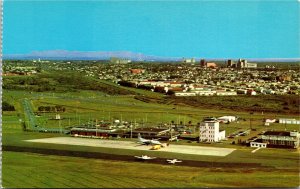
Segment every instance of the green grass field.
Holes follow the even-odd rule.
[[[31,101],[33,111],[37,111],[39,106],[50,106],[61,105],[66,108],[66,112],[60,114],[63,120],[50,120],[55,117],[56,113],[41,113],[41,116],[36,118],[38,125],[48,128],[57,128],[60,126],[65,127],[82,124],[96,120],[105,120],[110,121],[114,120],[135,121],[141,124],[146,124],[147,123],[155,126],[161,123],[169,123],[173,120],[176,124],[181,122],[186,123],[190,121],[194,124],[200,122],[203,117],[210,116],[236,115],[237,116],[248,119],[248,121],[241,121],[239,124],[223,125],[222,129],[228,129],[228,133],[233,133],[236,129],[249,127],[249,122],[250,114],[246,112],[238,112],[227,110],[219,110],[199,108],[181,105],[148,103],[137,100],[132,96],[107,96],[97,92],[87,91],[82,91],[79,93],[40,93],[32,92],[32,93],[16,91],[5,91],[4,95],[4,99],[8,99],[14,103],[20,118],[26,120],[23,113],[22,100],[20,99],[27,97]],[[263,127],[262,118],[295,117],[291,115],[280,115],[269,113],[260,114],[256,113],[251,116],[253,120],[252,122],[254,127]],[[288,129],[299,129],[294,126],[287,125]],[[281,129],[279,125],[276,129]]]
[[[154,187],[158,188],[163,187],[175,188],[180,187],[248,187],[295,187],[299,186],[298,172],[294,170],[290,170],[283,172],[280,170],[264,170],[266,171],[252,169],[214,168],[198,168],[184,167],[169,165],[158,165],[130,162],[108,161],[69,157],[45,156],[27,153],[3,152],[3,186],[11,188],[84,188],[90,187],[99,188],[133,188]]]
[[[8,188],[31,187],[41,188],[66,187],[156,187],[286,187],[299,187],[299,151],[283,149],[261,149],[251,154],[252,148],[229,144],[237,138],[218,144],[201,144],[195,143],[189,144],[207,146],[236,148],[237,150],[225,157],[201,156],[165,153],[158,151],[150,151],[145,154],[160,157],[176,157],[180,159],[206,161],[210,163],[221,162],[260,163],[265,166],[270,166],[269,170],[265,169],[199,168],[146,164],[131,162],[105,161],[103,160],[69,157],[47,156],[27,153],[3,152],[3,186]],[[186,123],[191,120],[194,125],[206,116],[234,115],[247,119],[238,123],[221,124],[221,129],[226,129],[226,135],[242,130],[249,129],[250,124],[249,120],[250,114],[246,112],[227,110],[219,110],[193,107],[185,105],[150,103],[140,101],[131,96],[108,96],[103,93],[95,91],[85,91],[64,93],[12,91],[4,90],[3,98],[15,106],[16,112],[2,112],[2,144],[8,146],[19,146],[52,149],[70,150],[90,152],[98,152],[128,155],[141,155],[146,153],[144,152],[116,149],[76,146],[71,146],[55,144],[30,143],[23,141],[29,139],[66,136],[61,134],[23,132],[20,120],[27,120],[22,103],[23,98],[28,98],[34,111],[37,111],[38,106],[55,105],[63,105],[67,110],[60,116],[65,119],[59,121],[50,119],[54,117],[56,113],[42,113],[40,117],[35,117],[38,124],[48,128],[58,128],[59,124],[64,127],[86,123],[94,119],[134,121],[155,126],[160,123],[181,122]],[[264,130],[299,130],[299,125],[272,124],[268,126],[263,126],[262,118],[296,117],[292,115],[279,115],[270,113],[264,114],[255,113],[251,115],[253,128],[258,129],[247,136],[240,138],[244,140]],[[176,144],[187,144],[187,141],[181,141]]]

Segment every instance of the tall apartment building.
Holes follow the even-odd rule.
[[[237,63],[237,68],[257,68],[257,63],[250,63],[246,61],[248,60],[243,59],[239,59]]]
[[[231,68],[235,68],[236,67],[236,63],[232,60],[231,59],[227,60],[227,67]]]

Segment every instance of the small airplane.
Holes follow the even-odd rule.
[[[173,164],[177,163],[178,162],[182,162],[182,161],[175,159],[172,160],[168,159],[167,162]]]
[[[151,144],[152,145],[161,145],[162,147],[162,143],[157,140],[152,139],[152,140],[142,138],[139,132],[138,137],[138,143],[144,144],[147,145]]]
[[[134,156],[135,158],[143,160],[149,160],[157,158],[155,157],[150,157],[146,155],[141,155],[143,156]]]

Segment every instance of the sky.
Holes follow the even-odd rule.
[[[299,1],[288,0],[284,1],[246,1],[242,0],[230,1],[97,1],[48,1],[44,0],[36,1],[21,1],[5,0],[3,4],[3,54],[24,54],[36,51],[57,50],[80,51],[129,51],[158,56],[173,57],[233,58],[300,58],[299,41]]]

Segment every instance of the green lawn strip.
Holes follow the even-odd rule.
[[[9,165],[10,169],[6,169],[7,166],[6,161],[10,161],[4,158],[6,158],[6,153],[4,153],[3,166],[3,172],[4,178],[11,179],[11,178],[16,179],[12,184],[17,184],[16,188],[17,187],[32,187],[39,188],[43,187],[51,188],[56,186],[57,187],[62,187],[65,185],[60,185],[60,183],[55,183],[51,182],[51,179],[47,178],[44,174],[40,174],[40,172],[44,172],[51,171],[51,169],[42,169],[45,167],[39,167],[39,163],[26,158],[29,156],[25,154],[24,153],[25,159],[24,157],[25,161],[21,161],[24,160],[17,156],[12,156],[9,158],[14,158],[14,163]],[[21,175],[17,177],[13,176],[15,175],[19,175],[21,172]],[[22,167],[22,169],[18,168]],[[39,174],[34,174],[37,173]]]
[[[69,164],[68,168],[69,168],[74,171],[70,171],[68,175],[65,175],[70,177],[69,180],[77,179],[75,180],[79,182],[79,183],[83,183],[89,187],[93,186],[94,187],[105,187],[113,185],[115,187],[120,187],[120,185],[113,183],[112,183],[111,179],[104,174],[100,174],[96,171],[94,169],[99,167],[94,164],[91,164],[81,163],[78,161],[77,167],[73,167],[72,164]],[[82,170],[86,171],[85,172],[85,175],[82,175]],[[104,184],[103,182],[104,180]]]
[[[224,172],[216,172],[206,173],[205,175],[201,175],[201,177],[196,177],[193,182],[197,183],[199,179],[200,181],[204,180],[208,183],[222,183],[223,186],[232,187],[272,187],[296,187],[298,183],[297,174],[295,173],[290,174],[288,173],[284,179],[282,176],[282,172],[278,171],[269,172],[265,172],[257,171],[248,173],[244,172],[240,172],[232,173],[226,171]]]
[[[84,175],[81,174],[75,175],[75,169],[71,171],[68,171],[64,169],[61,170],[63,171],[57,172],[58,175],[62,175],[62,176],[66,183],[72,183],[71,186],[72,187],[76,188],[80,188],[95,187],[95,184],[93,183],[87,182]],[[88,173],[87,171],[86,173]]]
[[[56,179],[56,180],[49,176],[49,172],[53,171],[51,170],[46,170],[42,168],[44,167],[37,166],[35,170],[31,170],[30,173],[31,175],[35,175],[34,181],[37,183],[41,184],[40,185],[39,187],[48,188],[57,188],[69,186],[65,184]],[[37,171],[36,169],[39,169],[41,169]]]
[[[42,173],[47,181],[47,183],[51,183],[53,186],[54,184],[53,188],[70,188],[74,186],[72,182],[70,180],[66,180],[64,177],[64,175],[59,176],[60,174],[50,170],[49,171]],[[38,172],[36,172],[36,174],[41,174]]]
[[[132,187],[135,188],[139,188],[143,186],[139,183],[139,180],[135,178],[125,177],[119,176],[115,178],[114,179],[112,175],[110,178],[112,182],[121,183],[122,183],[122,187],[124,188],[128,188]],[[116,175],[118,175],[117,173]]]
[[[77,181],[82,178],[80,177],[74,176],[73,173],[77,169],[73,170],[68,168],[68,164],[66,161],[62,162],[58,159],[58,161],[56,165],[57,166],[56,169],[50,169],[54,166],[49,165],[42,174],[43,175],[47,178],[48,182],[54,183],[58,183],[63,187],[67,187],[72,188],[77,187],[81,187],[84,185],[80,182]],[[56,157],[50,156],[45,156],[43,157],[48,157],[51,162],[53,162],[53,159]],[[40,174],[38,171],[36,174]],[[86,183],[86,182],[87,181],[83,182]]]
[[[14,184],[16,180],[11,178],[13,178],[11,175],[10,178],[5,177],[4,179],[2,176],[2,186],[9,186],[13,188],[17,188],[14,186]]]
[[[25,188],[29,186],[35,188],[39,188],[41,183],[32,182],[36,179],[33,178],[33,175],[29,175],[30,173],[31,172],[27,169],[21,166],[22,165],[15,167],[9,166],[9,168],[6,168],[6,164],[3,158],[2,167],[2,177],[8,180],[10,180],[10,183],[12,183],[12,186],[8,186],[4,185],[7,183],[3,183],[3,186],[6,187],[17,187],[15,188],[21,187]],[[22,167],[22,169],[18,169],[21,167]]]
[[[42,156],[34,154],[7,152],[3,152],[4,160],[4,176],[9,176],[5,170],[9,170],[13,167],[22,170],[22,172],[14,171],[14,177],[26,179],[33,179],[33,182],[28,183],[28,186],[37,187],[48,187],[55,184],[55,179],[60,178],[59,180],[69,186],[74,187],[93,187],[103,180],[107,182],[102,182],[101,186],[110,187],[141,187],[145,186],[150,187],[162,187],[166,186],[179,187],[219,187],[223,186],[232,187],[269,187],[273,186],[284,187],[293,187],[297,186],[299,180],[297,171],[281,170],[266,171],[256,170],[245,170],[241,168],[233,169],[221,169],[182,167],[170,165],[155,165],[133,162],[124,162],[90,159],[71,157],[47,156]],[[26,162],[25,164],[22,163],[15,166],[12,165],[21,161]],[[51,182],[47,182],[49,178],[55,178]],[[17,182],[14,186],[21,186]],[[24,177],[24,175],[29,175],[29,177]],[[93,176],[86,179],[89,175]],[[143,182],[146,178],[147,182]]]
[[[92,172],[87,178],[89,182],[95,182],[97,188],[101,187],[106,188],[111,188],[116,187],[114,188],[121,187],[122,187],[122,183],[114,182],[115,181],[111,179],[111,176],[104,175],[106,174],[104,173],[100,173]]]

